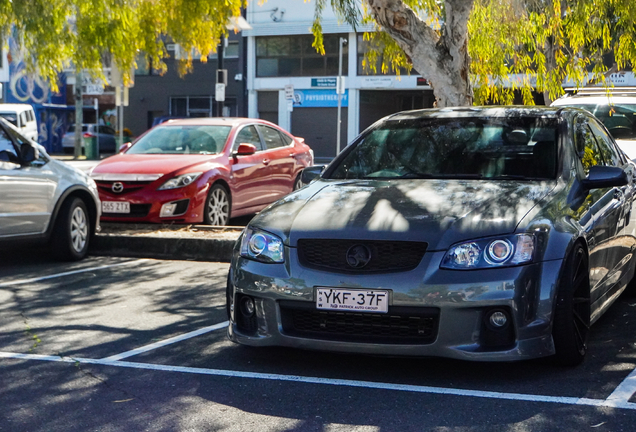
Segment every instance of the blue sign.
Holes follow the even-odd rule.
[[[338,95],[335,89],[325,90],[294,90],[293,108],[318,107],[338,107]],[[348,107],[348,90],[345,90],[345,93],[341,95],[341,107]]]

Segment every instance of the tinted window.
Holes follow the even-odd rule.
[[[590,121],[589,124],[597,139],[597,143],[602,154],[606,164],[614,166],[621,166],[623,163],[621,156],[614,143],[602,127],[595,121]]]
[[[220,153],[223,149],[231,128],[230,126],[192,125],[187,126],[157,126],[133,145],[127,152],[127,154],[137,154],[141,153],[150,154],[209,154]]]
[[[588,174],[591,167],[598,165],[605,165],[604,160],[594,136],[588,124],[588,120],[582,117],[578,117],[576,122],[575,131],[575,141],[577,153],[582,164],[586,175]]]
[[[233,149],[235,150],[238,149],[238,145],[242,143],[247,143],[252,144],[256,147],[257,151],[262,150],[261,140],[254,126],[245,126],[237,135]]]
[[[259,125],[258,128],[262,135],[265,145],[267,149],[272,149],[284,146],[281,136],[277,130],[267,126],[263,126]]]
[[[328,174],[330,178],[479,178],[550,179],[556,177],[556,145],[557,123],[555,119],[529,117],[511,118],[419,118],[387,121],[364,136]]]

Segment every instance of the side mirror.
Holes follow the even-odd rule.
[[[325,167],[324,165],[319,165],[315,166],[311,166],[303,169],[301,173],[301,179],[302,183],[306,185],[318,178],[319,178],[321,174]]]
[[[124,153],[127,150],[132,146],[132,142],[126,142],[128,143],[123,143],[120,147],[118,152],[120,153]]]
[[[251,155],[256,153],[256,148],[253,144],[245,143],[240,143],[237,150],[232,154],[235,156],[244,156]]]
[[[39,155],[37,148],[27,143],[23,143],[20,147],[20,155],[21,161],[23,165],[27,165],[31,163],[37,159]]]
[[[587,190],[622,186],[628,184],[627,176],[621,167],[603,166],[598,166],[598,165],[590,168],[587,178],[582,181],[582,186]]]

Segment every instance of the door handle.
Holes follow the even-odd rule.
[[[268,159],[263,159],[262,163],[265,165],[268,165],[270,162],[270,160]]]

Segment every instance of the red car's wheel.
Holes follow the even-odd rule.
[[[207,197],[205,206],[204,223],[211,225],[225,225],[228,223],[230,216],[230,195],[226,188],[220,185],[216,184],[210,190]]]

